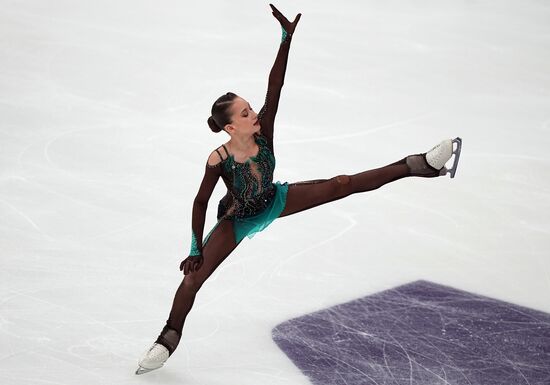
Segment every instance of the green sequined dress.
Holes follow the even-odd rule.
[[[279,216],[285,207],[288,182],[273,181],[273,173],[276,163],[275,158],[268,145],[267,139],[262,134],[254,134],[255,140],[259,147],[259,153],[242,163],[236,162],[233,156],[228,153],[226,147],[222,145],[227,157],[220,163],[222,168],[222,177],[228,186],[228,193],[218,202],[218,221],[205,238],[205,244],[211,234],[221,220],[228,219],[233,221],[236,243],[240,242],[247,235],[249,239],[264,229]]]
[[[251,157],[242,163],[236,161],[223,144],[216,150],[222,160],[214,166],[206,163],[204,176],[193,204],[192,223],[192,236],[190,256],[202,255],[202,248],[221,221],[226,220],[232,220],[236,244],[240,242],[246,235],[250,238],[264,229],[278,217],[285,207],[288,188],[288,182],[273,181],[273,172],[276,165],[273,144],[273,128],[281,91],[284,82],[289,50],[292,34],[288,34],[283,30],[283,36],[274,64],[270,73],[265,102],[257,116],[260,121],[261,131],[254,134],[254,139],[259,148],[257,155]],[[203,239],[203,235],[206,211],[209,199],[219,178],[223,180],[227,188],[227,193],[218,203],[218,221]]]

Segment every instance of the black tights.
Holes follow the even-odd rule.
[[[321,179],[298,182],[289,184],[286,205],[279,217],[290,215],[326,203],[343,198],[352,194],[376,189],[388,183],[410,175],[408,167],[404,159],[380,168],[365,171],[352,175],[339,175],[329,179]],[[232,222],[228,220],[222,220],[211,234],[208,240],[202,247],[204,262],[199,270],[185,275],[182,282],[177,289],[169,317],[163,329],[156,342],[160,343],[167,347],[171,355],[178,345],[186,317],[192,307],[196,294],[204,282],[236,247]]]

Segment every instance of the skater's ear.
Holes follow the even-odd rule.
[[[226,124],[224,127],[224,130],[230,135],[236,131],[236,127],[234,125],[230,124]]]

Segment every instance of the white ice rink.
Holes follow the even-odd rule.
[[[53,384],[98,384],[303,385],[310,383],[271,339],[271,329],[282,321],[412,281],[423,279],[550,313],[550,3],[541,0],[487,1],[280,1],[272,3],[290,20],[303,13],[292,41],[285,80],[275,124],[275,180],[292,182],[355,173],[389,164],[409,154],[426,151],[443,139],[461,136],[464,144],[456,178],[405,178],[370,192],[357,194],[276,221],[252,239],[246,238],[201,288],[185,324],[181,344],[162,369],[136,377],[137,360],[153,342],[167,319],[175,291],[184,276],[178,266],[190,251],[192,205],[210,152],[230,138],[225,132],[214,134],[206,124],[213,102],[228,90],[246,98],[257,112],[264,102],[268,76],[279,46],[282,31],[267,1],[31,1],[1,1],[0,27],[0,385]],[[210,201],[204,234],[214,225],[218,201],[227,191],[220,178]]]

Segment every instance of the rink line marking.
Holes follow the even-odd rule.
[[[141,218],[133,222],[121,227],[117,228],[105,233],[101,233],[90,237],[83,238],[81,239],[88,240],[93,240],[105,237],[128,230],[132,227],[137,226],[147,221],[156,220],[154,217],[141,217]],[[77,203],[94,208],[98,208],[104,209],[103,207],[95,205],[85,201],[75,199],[71,196],[64,194],[58,192],[49,188],[43,186],[42,184],[25,180],[25,182],[34,184],[39,186],[38,187],[51,193],[62,197],[67,198]],[[57,241],[57,239],[52,237],[45,233],[38,227],[27,217],[21,212],[19,212],[16,208],[11,207],[26,219],[41,233],[45,236],[52,241]],[[170,208],[173,208],[173,205],[169,204],[164,207],[158,210],[157,213],[161,213],[166,211]],[[8,205],[6,201],[5,203]]]
[[[93,375],[101,379],[102,380],[106,380],[106,377],[103,377],[100,373],[100,371],[95,371],[76,364],[51,355],[41,354],[43,353],[34,352],[34,353],[50,359],[54,359],[55,360],[60,361],[64,364],[68,363],[77,368]],[[70,350],[74,345],[68,347],[67,351],[68,351],[70,355],[76,356],[76,357],[84,360],[89,363],[95,363],[81,356],[74,355]],[[66,353],[62,350],[54,349],[54,348],[47,346],[46,349],[56,352],[61,353]],[[110,351],[103,351],[101,352],[114,354]],[[118,355],[114,355],[123,359],[125,358]]]
[[[417,209],[425,211],[440,217],[447,220],[457,227],[461,224],[451,216],[443,214],[442,212],[422,205],[416,204],[411,203],[410,201],[405,199],[391,198],[387,194],[384,196],[380,195],[380,198],[388,201]]]
[[[348,98],[348,94],[345,92],[341,92],[337,91],[334,87],[325,87],[317,85],[314,83],[301,81],[299,80],[294,80],[292,86],[298,92],[305,91],[304,93],[305,95],[310,94],[314,94],[318,95],[319,91],[320,92],[324,93],[331,97],[335,96],[341,99],[345,99]]]
[[[33,383],[37,381],[41,383],[51,384],[58,385],[71,385],[71,383],[59,382],[58,380],[52,381],[41,378],[33,377],[19,377],[21,376],[14,377],[10,377],[6,375],[0,373],[0,376],[9,380],[14,380],[13,384],[14,383],[19,383],[17,384],[26,383]],[[20,369],[18,371],[22,372],[26,372],[29,370],[25,369]],[[32,380],[34,382],[27,382],[28,380]],[[34,351],[31,352],[34,353],[39,354]],[[14,371],[12,367],[11,371]],[[29,351],[25,351],[26,353]]]
[[[510,159],[514,160],[515,159],[531,161],[536,161],[546,163],[550,162],[550,158],[546,158],[531,156],[523,154],[494,153],[468,153],[468,156],[476,157],[481,158],[487,157],[492,158],[496,157]],[[542,185],[537,184],[536,181],[532,182],[528,182],[511,179],[506,179],[500,178],[499,181],[502,181],[502,183],[509,183],[518,184],[534,188],[546,194],[548,194],[549,191]],[[526,173],[528,173],[530,177],[533,176],[533,171],[531,168],[527,168]],[[505,199],[502,201],[506,202],[509,200]],[[496,178],[498,174],[495,174],[495,178]],[[493,200],[496,198],[492,198]]]
[[[550,158],[546,158],[531,156],[523,154],[498,153],[494,153],[480,152],[477,153],[473,152],[469,152],[467,157],[495,157],[515,159],[530,160],[538,161],[543,162],[550,162]]]
[[[447,220],[452,223],[456,227],[460,227],[460,223],[449,215],[445,215],[438,211],[425,206],[420,205],[411,203],[408,200],[402,199],[391,198],[387,196],[381,196],[381,199],[413,208],[426,211]],[[431,233],[427,233],[414,229],[408,229],[412,232],[421,235],[425,237],[430,237],[436,239],[440,242],[444,241],[450,243],[454,247],[458,247],[463,250],[468,252],[472,257],[478,254],[479,251],[466,246],[460,242],[456,242],[452,241],[452,238],[441,236],[437,236]],[[471,261],[472,258],[467,258],[466,261]]]
[[[22,158],[25,152],[31,147],[37,143],[39,143],[39,141],[35,141],[37,142],[32,142],[25,147],[19,154],[17,160],[18,166],[21,168],[19,169],[23,169]]]
[[[92,321],[91,324],[99,325],[113,331],[127,339],[127,341],[133,341],[133,338],[126,334],[120,330],[87,314],[75,310],[68,306],[61,304],[57,304],[41,298],[26,293],[22,291],[17,291],[12,289],[12,293],[16,293],[16,296],[20,296],[28,298],[38,302],[41,302],[49,305],[52,307],[56,307],[78,315],[84,318]],[[4,317],[1,318],[5,319]]]
[[[4,204],[13,210],[22,217],[35,228],[38,232],[46,237],[51,241],[55,241],[57,240],[46,233],[28,216],[16,207],[9,203],[3,199],[0,198],[0,202]]]
[[[43,148],[43,152],[44,156],[48,162],[53,166],[64,171],[68,172],[67,170],[63,169],[52,161],[49,155],[49,148],[51,144],[64,136],[75,133],[84,131],[102,129],[102,128],[106,129],[113,128],[113,125],[106,124],[108,125],[100,125],[92,127],[87,127],[74,129],[65,131],[60,133],[56,135],[52,138],[47,141]]]
[[[358,137],[368,135],[373,133],[379,131],[389,128],[395,127],[408,124],[408,123],[423,119],[430,116],[436,115],[435,111],[422,114],[409,118],[389,123],[373,127],[369,129],[365,129],[357,132],[347,133],[338,135],[334,135],[319,137],[319,136],[300,139],[279,140],[278,143],[283,144],[305,143],[318,142],[329,142],[335,140]]]
[[[47,148],[51,143],[59,138],[64,135],[76,132],[89,130],[93,130],[112,127],[111,125],[100,125],[92,127],[81,128],[65,131],[54,136],[53,139],[41,139],[30,143],[19,153],[17,163],[22,170],[24,166],[22,162],[22,158],[29,148],[35,145],[39,144],[45,140],[48,140],[44,146],[43,153],[48,163],[55,167],[59,170],[69,173],[69,171],[63,169],[53,162],[49,156],[47,152]]]
[[[75,199],[74,197],[61,193],[57,191],[44,186],[43,184],[34,181],[30,181],[25,178],[18,177],[16,178],[21,179],[30,184],[34,184],[38,186],[38,187],[51,193],[73,201],[79,204],[81,204],[95,209],[99,208],[104,209],[106,208],[81,200]],[[151,220],[156,219],[153,217],[142,217],[136,221],[124,226],[115,229],[108,232],[99,234],[94,236],[83,238],[85,240],[96,239],[104,237],[124,231],[130,228]],[[166,211],[174,205],[168,203],[165,207],[158,210],[157,213],[161,213]],[[48,238],[53,241],[57,241],[57,239],[53,238],[48,235],[44,233]],[[31,224],[35,222],[31,222]]]
[[[112,125],[97,125],[99,126],[74,129],[65,131],[55,136],[44,145],[43,153],[47,161],[53,166],[59,170],[72,177],[77,179],[77,180],[96,183],[97,181],[87,179],[78,177],[76,174],[65,169],[54,163],[49,156],[49,147],[56,141],[62,137],[70,134],[83,131],[100,129],[112,127]],[[138,220],[125,226],[120,227],[109,232],[86,238],[88,240],[92,239],[94,240],[100,238],[109,236],[126,230],[130,228],[151,220],[153,218],[147,217],[143,217]],[[93,207],[97,207],[96,205],[80,200],[75,199],[66,195],[55,192],[60,195],[71,198],[73,201]],[[134,186],[130,184],[117,182],[118,183],[110,182],[102,182],[100,183],[114,184],[123,186],[134,187]],[[164,212],[174,205],[169,204],[168,203],[165,207],[160,209],[158,213]],[[51,192],[54,192],[54,190],[47,189]]]
[[[348,232],[357,225],[358,222],[354,219],[353,220],[353,215],[340,215],[349,221],[349,224],[344,228],[334,235],[319,242],[306,247],[295,253],[284,257],[278,259],[279,262],[274,266],[270,273],[268,277],[268,281],[270,284],[273,278],[274,274],[279,272],[285,264],[289,262],[293,258],[317,248],[323,245],[331,242]],[[258,280],[264,276],[265,272],[260,275]]]
[[[234,261],[226,264],[225,262],[228,262],[229,257],[227,257],[215,270],[208,279],[209,282],[214,281],[220,276],[224,270],[230,267],[235,266],[240,269],[241,277],[242,277],[239,281],[240,283],[246,274],[244,265],[242,262]],[[242,289],[242,285],[238,284],[233,284],[230,289],[221,291],[218,295],[208,301],[203,301],[198,307],[200,308],[208,306],[213,303],[231,294],[238,289]],[[234,272],[233,276],[236,274]]]
[[[22,17],[26,19],[37,19],[43,21],[48,26],[53,22],[68,24],[72,26],[79,27],[80,30],[85,29],[90,29],[105,32],[112,32],[129,37],[130,37],[148,40],[155,42],[160,40],[164,41],[181,42],[193,43],[197,37],[191,35],[196,32],[194,31],[183,36],[172,37],[165,34],[162,36],[155,36],[152,38],[151,34],[148,34],[140,32],[132,32],[122,29],[95,23],[85,22],[82,20],[75,21],[70,19],[60,17],[46,16],[40,14],[28,12],[21,12],[10,10],[3,10],[3,12],[7,12],[13,17]]]
[[[86,237],[82,239],[87,240],[95,240],[113,235],[119,233],[126,231],[131,228],[134,227],[138,226],[144,223],[144,222],[151,221],[152,218],[144,217],[143,217],[133,222],[121,227],[119,227],[108,232],[98,234],[98,235]],[[160,212],[161,212],[166,209],[161,209]]]

